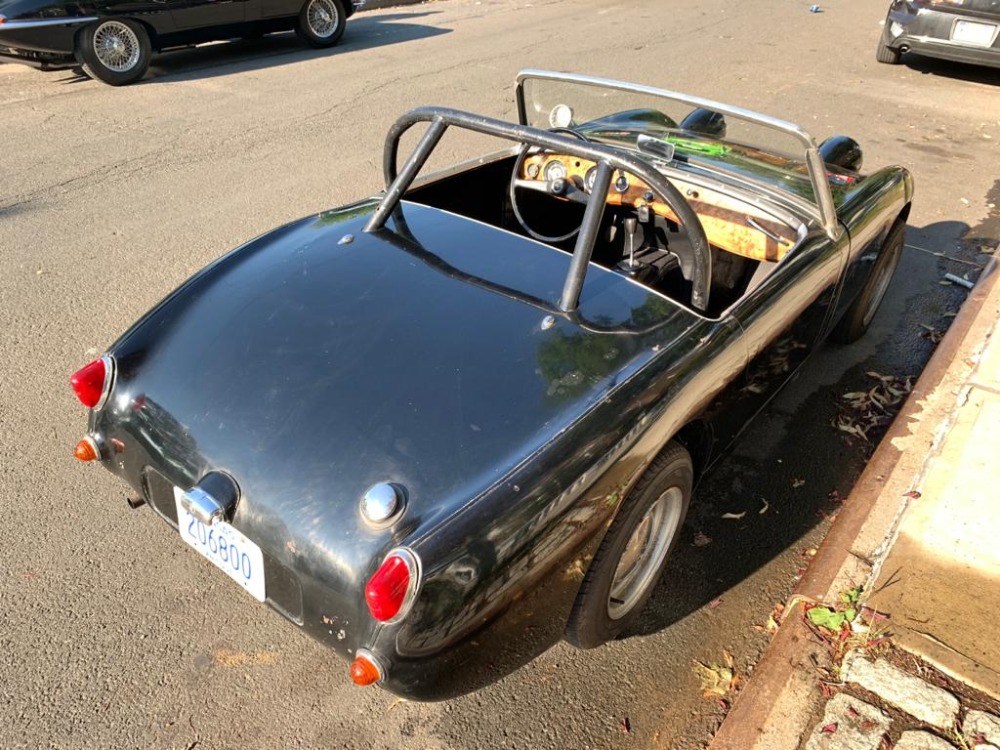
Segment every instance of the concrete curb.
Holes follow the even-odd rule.
[[[830,659],[803,622],[803,604],[835,601],[838,593],[869,580],[876,559],[891,541],[905,505],[903,499],[915,477],[920,476],[927,453],[923,451],[905,451],[897,446],[921,432],[929,447],[933,442],[933,434],[954,406],[927,408],[928,396],[944,385],[956,385],[964,380],[950,373],[956,363],[970,372],[974,363],[958,361],[972,333],[982,334],[982,326],[976,326],[980,313],[997,284],[997,259],[991,258],[880,444],[855,485],[786,608],[780,628],[709,746],[714,750],[790,750],[799,746],[814,705],[822,701],[817,668]]]

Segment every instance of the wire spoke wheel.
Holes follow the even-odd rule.
[[[338,30],[340,23],[339,13],[335,5],[329,0],[312,0],[307,7],[306,17],[309,30],[318,37],[322,39],[329,38]]]
[[[93,36],[93,51],[100,63],[110,70],[119,73],[124,73],[133,69],[139,62],[141,55],[140,42],[134,31],[123,23],[116,21],[106,21],[96,30]]]
[[[608,616],[613,620],[618,620],[633,610],[636,604],[648,591],[653,580],[658,574],[682,519],[683,493],[679,487],[670,487],[652,503],[630,537],[620,558],[614,574],[608,599]]]

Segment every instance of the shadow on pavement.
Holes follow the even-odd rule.
[[[975,280],[984,262],[975,245],[981,230],[957,221],[944,221],[922,228],[907,226],[905,253],[885,300],[868,333],[852,345],[823,344],[737,440],[730,453],[719,461],[695,490],[686,524],[655,592],[638,623],[622,637],[653,634],[703,608],[710,613],[733,587],[776,563],[782,572],[761,577],[761,589],[750,595],[763,624],[772,603],[783,601],[811,559],[811,547],[818,545],[833,518],[849,494],[890,422],[869,431],[871,443],[837,429],[833,423],[845,407],[845,393],[868,391],[879,382],[869,373],[917,378],[966,295],[964,288],[939,284],[946,271]],[[764,589],[765,580],[782,580],[786,590]]]
[[[921,56],[914,53],[907,53],[902,56],[901,61],[905,66],[917,72],[927,75],[932,75],[970,82],[996,86],[1000,86],[1000,69]]]
[[[350,19],[342,41],[333,48],[315,49],[308,47],[292,32],[275,33],[256,39],[242,39],[204,44],[154,55],[150,70],[143,80],[134,85],[145,85],[161,82],[177,82],[212,78],[296,63],[307,60],[339,56],[357,51],[399,44],[446,34],[452,30],[428,26],[412,22],[421,17],[435,15],[437,11],[424,11],[373,15],[361,14]],[[64,84],[72,84],[90,80],[76,67],[72,72],[58,81]]]

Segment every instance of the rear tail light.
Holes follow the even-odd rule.
[[[377,658],[365,649],[359,649],[351,665],[350,674],[352,681],[359,686],[367,686],[375,683],[380,682],[384,679],[385,673]]]
[[[77,396],[83,405],[92,409],[100,409],[106,401],[110,392],[113,374],[113,362],[109,356],[105,355],[98,359],[88,364],[73,374],[70,379],[70,383]]]
[[[400,548],[391,552],[369,580],[365,588],[365,598],[372,616],[378,621],[385,622],[401,619],[407,612],[415,599],[420,577],[420,567],[419,558],[409,550]]]

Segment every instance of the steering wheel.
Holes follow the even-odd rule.
[[[520,148],[514,164],[509,187],[509,196],[513,213],[521,227],[527,234],[537,240],[549,243],[558,243],[572,238],[580,232],[580,226],[563,235],[553,236],[544,235],[531,228],[523,217],[517,202],[517,189],[526,189],[545,193],[552,196],[560,197],[586,205],[590,195],[567,179],[546,180],[520,179],[525,160],[532,150],[530,144],[523,144]],[[563,133],[575,136],[585,142],[589,142],[588,138],[572,128],[556,127],[549,132]],[[537,153],[543,153],[540,149]]]

